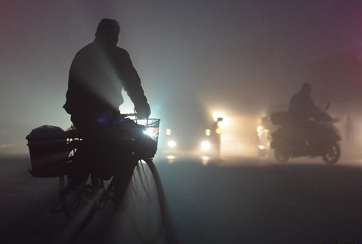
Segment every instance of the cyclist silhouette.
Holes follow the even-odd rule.
[[[99,162],[94,162],[96,148],[99,141],[97,129],[97,125],[106,123],[119,114],[119,106],[123,103],[122,90],[125,90],[134,104],[137,115],[140,119],[149,117],[151,111],[142,87],[140,79],[134,67],[127,51],[117,46],[118,38],[120,31],[120,27],[117,21],[112,19],[102,19],[97,28],[94,41],[84,47],[75,55],[70,68],[68,84],[68,89],[66,95],[66,102],[63,107],[67,113],[71,115],[71,120],[82,138],[87,144],[87,150],[79,150],[76,155],[82,160],[76,160],[75,167],[71,171],[72,180],[74,184],[78,184],[84,181],[88,178],[91,168]]]

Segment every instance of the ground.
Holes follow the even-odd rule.
[[[362,164],[357,161],[344,160],[333,166],[324,165],[321,160],[293,160],[286,164],[278,164],[271,160],[251,158],[230,158],[223,161],[211,161],[206,164],[197,159],[176,159],[171,163],[163,159],[156,160],[156,165],[161,176],[168,204],[168,213],[166,233],[160,243],[204,244],[269,243],[317,244],[328,243],[360,243],[362,239]],[[139,243],[125,215],[121,213],[114,214],[112,207],[97,213],[88,227],[75,238],[71,237],[72,227],[62,214],[50,213],[50,209],[57,199],[58,185],[57,178],[33,178],[27,171],[30,167],[29,158],[1,158],[0,163],[0,178],[2,183],[0,189],[2,195],[0,219],[0,243],[8,244],[73,243],[107,243]]]

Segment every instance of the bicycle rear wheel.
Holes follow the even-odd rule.
[[[70,187],[71,180],[69,176],[64,176],[59,178],[60,198],[60,203],[65,214],[67,219],[75,224],[79,229],[83,229],[90,221],[96,211],[98,203],[97,198],[90,184],[83,184],[76,187]]]
[[[157,243],[163,234],[165,221],[165,198],[160,178],[156,168],[151,159],[146,160],[139,160],[136,166],[132,177],[129,183],[125,198],[126,204],[125,211],[129,219],[138,238],[145,244]]]

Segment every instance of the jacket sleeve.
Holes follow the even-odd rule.
[[[140,78],[136,70],[133,65],[129,55],[125,50],[122,56],[122,64],[121,77],[123,84],[125,90],[133,103],[134,103],[136,111],[140,116],[145,118],[149,117],[150,113],[150,107],[148,103],[142,87]]]
[[[80,106],[80,99],[77,93],[76,85],[76,76],[74,70],[76,69],[73,67],[77,66],[77,63],[78,55],[76,55],[73,60],[70,69],[68,79],[68,89],[66,93],[66,102],[63,107],[66,111],[68,114],[72,114],[76,113],[76,111]]]

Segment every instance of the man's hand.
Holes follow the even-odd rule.
[[[146,105],[141,106],[137,106],[135,109],[137,113],[137,118],[140,119],[145,119],[149,117],[151,113],[150,107],[148,103],[144,104]]]

